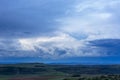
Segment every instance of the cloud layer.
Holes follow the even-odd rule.
[[[18,39],[9,41],[2,40],[0,44],[0,57],[31,57],[46,58],[57,59],[71,57],[92,57],[109,56],[114,56],[119,55],[119,50],[120,46],[117,45],[120,44],[120,40],[118,39],[107,39],[90,41],[86,40],[83,39],[79,40],[67,34],[63,33],[57,33],[58,35],[51,36],[47,37],[27,38]]]
[[[58,24],[55,19],[64,15],[65,13],[65,12],[71,3],[71,1],[59,0],[61,1],[51,0],[52,1],[47,0],[43,1],[45,0],[16,0],[18,1],[14,0],[10,1],[9,0],[3,1],[5,0],[1,0],[0,3],[0,34],[1,32],[0,36],[4,38],[7,37],[11,38],[28,37],[32,37],[44,35],[47,35],[47,33],[52,32],[58,30],[58,28],[56,27]]]
[[[120,30],[120,24],[118,20],[119,20],[119,14],[120,12],[118,8],[120,3],[120,1],[116,0],[112,1],[114,0],[86,0],[81,2],[77,1],[77,2],[74,6],[73,4],[73,8],[69,9],[67,12],[68,16],[63,17],[63,18],[57,20],[61,23],[61,30],[67,32],[71,34],[73,33],[74,35],[74,33],[79,35],[83,34],[88,36],[89,39],[93,39],[110,38],[120,38],[120,33],[119,28]]]
[[[58,1],[58,0],[26,0],[10,0],[12,1],[6,0],[1,0],[0,3],[0,57],[31,57],[50,58],[55,59],[59,58],[74,57],[83,57],[88,56],[86,57],[107,56],[114,56],[119,55],[119,49],[120,29],[120,25],[119,21],[120,13],[119,9],[120,5],[120,1],[118,0],[83,0],[85,1],[79,0],[68,0],[70,1],[62,0]],[[109,47],[112,45],[113,47]]]

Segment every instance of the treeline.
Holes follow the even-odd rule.
[[[73,77],[67,78],[62,79],[65,80],[120,80],[120,75],[103,75],[99,76],[88,76],[84,77],[86,76],[82,77],[84,76],[80,76],[78,77],[77,75],[78,78]]]
[[[43,68],[39,68],[25,67],[11,67],[7,66],[9,67],[0,67],[0,75],[9,75],[22,74],[35,74],[41,72],[45,72],[47,70]]]

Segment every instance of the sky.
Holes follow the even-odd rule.
[[[10,61],[12,62],[16,61],[21,62],[39,61],[44,62],[50,61],[57,62],[62,62],[67,61],[72,62],[71,59],[75,62],[88,63],[120,63],[119,61],[120,55],[120,22],[120,11],[119,9],[120,5],[120,1],[118,0],[68,0],[70,1],[64,0],[0,0],[0,62]]]

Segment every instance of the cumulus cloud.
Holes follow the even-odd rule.
[[[7,47],[7,43],[4,43],[0,44],[1,48],[0,56],[3,57],[26,57],[24,56],[30,57],[34,57],[49,58],[54,59],[59,58],[72,57],[76,57],[81,56],[79,57],[86,56],[102,56],[99,50],[100,49],[94,46],[89,46],[87,41],[81,40],[77,40],[77,39],[73,37],[68,34],[64,33],[59,33],[59,34],[49,37],[45,37],[29,38],[25,38],[19,39],[12,41],[8,41],[10,42],[10,46],[9,44],[7,48],[6,45]],[[2,47],[5,46],[4,48]]]

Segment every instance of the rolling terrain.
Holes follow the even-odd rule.
[[[113,79],[114,78],[118,78],[120,77],[119,73],[120,75],[120,65],[64,65],[60,64],[60,65],[57,64],[55,65],[39,63],[22,63],[18,64],[6,64],[0,65],[0,80],[99,80],[99,77],[102,80],[102,78],[104,78],[103,80],[109,78],[110,78],[109,80]]]

